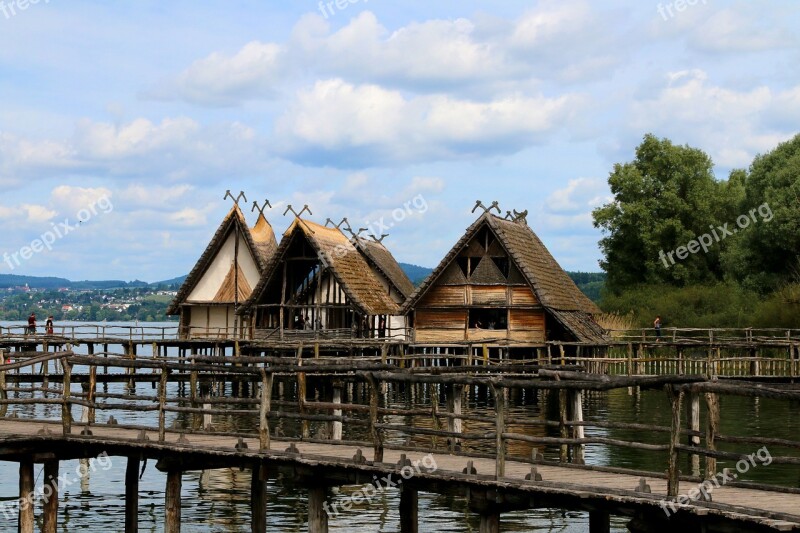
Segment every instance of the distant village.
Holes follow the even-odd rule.
[[[176,287],[166,285],[101,289],[75,289],[67,287],[51,288],[32,287],[26,284],[19,286],[0,288],[0,321],[19,321],[25,319],[32,311],[43,320],[51,314],[56,321],[167,321],[166,309],[177,293]]]

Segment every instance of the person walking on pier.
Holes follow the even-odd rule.
[[[657,316],[654,321],[654,327],[657,339],[656,338],[657,342],[661,340],[661,327],[662,323],[661,318],[660,316]]]
[[[32,312],[28,318],[28,334],[33,335],[35,335],[36,331],[36,316],[34,312]]]
[[[46,334],[49,335],[53,335],[54,331],[54,319],[52,315],[51,315],[47,318],[45,326]]]

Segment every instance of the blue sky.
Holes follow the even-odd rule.
[[[800,5],[795,1],[545,1],[537,2],[340,0],[336,1],[117,2],[0,0],[0,228],[0,273],[64,276],[73,279],[167,279],[189,271],[230,206],[224,192],[244,190],[250,201],[270,199],[269,219],[280,235],[291,221],[282,215],[287,204],[310,206],[317,221],[347,217],[355,228],[392,224],[386,244],[401,261],[434,267],[474,218],[474,202],[499,200],[502,210],[529,210],[528,222],[566,269],[597,271],[599,231],[592,227],[590,211],[610,198],[605,179],[615,163],[631,160],[636,146],[647,132],[701,148],[711,156],[720,179],[797,133],[800,122]],[[22,250],[50,232],[52,243],[39,250]],[[73,230],[60,236],[55,232],[66,220]]]

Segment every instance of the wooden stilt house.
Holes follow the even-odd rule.
[[[547,340],[582,341],[595,341],[603,338],[604,332],[593,320],[593,315],[600,312],[597,306],[581,292],[523,219],[509,220],[486,213],[476,220],[433,272],[406,302],[403,309],[413,327],[415,342],[435,344],[458,343],[483,343],[495,346],[536,346]]]
[[[249,298],[276,250],[277,244],[273,229],[262,213],[253,228],[249,228],[245,218],[239,207],[235,205],[225,218],[198,261],[186,279],[168,310],[167,315],[180,315],[180,333],[182,338],[242,338],[250,328],[243,327],[235,310]]]
[[[393,337],[405,338],[404,318],[399,311],[410,283],[397,274],[399,266],[383,246],[365,245],[359,248],[337,228],[327,227],[296,217],[283,237],[274,257],[250,299],[239,312],[253,324],[253,338],[260,340],[338,339]]]

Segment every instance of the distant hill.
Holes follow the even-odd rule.
[[[403,263],[399,263],[400,266],[415,286],[419,286],[424,281],[433,270],[432,268],[423,267],[411,264]]]
[[[25,276],[10,274],[0,274],[0,289],[27,286],[33,289],[54,290],[65,288],[76,290],[107,290],[121,288],[137,288],[154,287],[162,285],[170,287],[181,285],[186,276],[160,282],[152,283],[136,280],[128,282],[120,280],[78,281],[72,281],[64,278]]]

